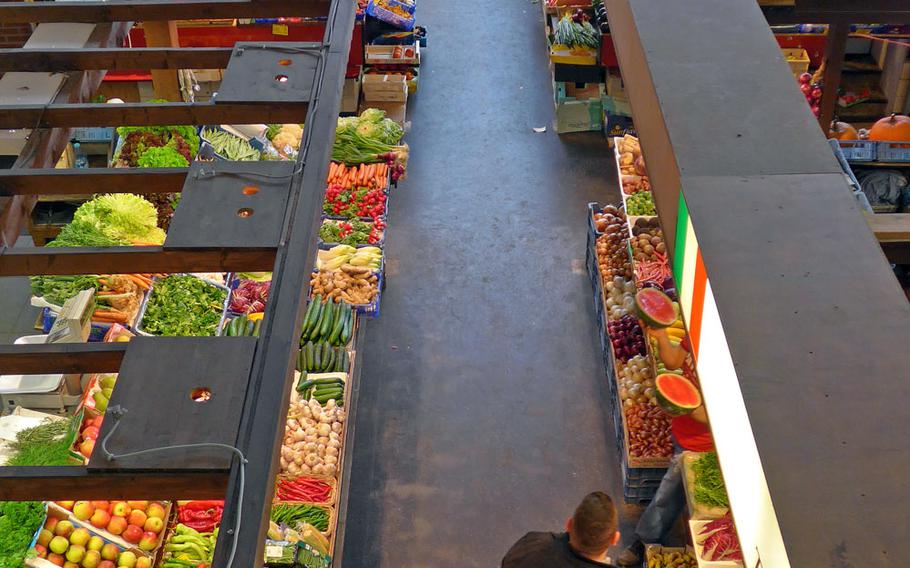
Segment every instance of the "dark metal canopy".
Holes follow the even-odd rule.
[[[857,205],[754,0],[694,0],[682,3],[647,0],[607,0],[613,37],[646,159],[665,236],[674,236],[681,201],[685,203],[710,286],[704,300],[716,311],[717,326],[703,333],[699,362],[706,403],[748,566],[782,567],[887,567],[900,565],[909,529],[910,413],[903,399],[910,394],[907,349],[910,307]],[[825,2],[829,10],[847,18],[847,2]],[[738,473],[750,451],[757,450],[755,469]],[[775,552],[775,539],[785,547],[784,559]],[[762,508],[766,496],[774,508]]]

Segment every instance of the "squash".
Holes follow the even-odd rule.
[[[828,138],[844,141],[858,140],[859,136],[857,130],[850,124],[834,120],[836,121],[832,121],[830,129],[828,133]]]
[[[869,140],[882,141],[910,141],[910,117],[893,113],[889,117],[885,117],[877,121],[871,128],[869,132]]]

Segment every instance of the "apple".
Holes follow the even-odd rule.
[[[86,439],[79,445],[79,453],[85,457],[90,458],[93,452],[95,444],[95,439]]]
[[[93,395],[93,399],[95,403],[95,408],[100,412],[105,412],[109,403],[109,399],[105,397],[101,391],[96,391]]]
[[[108,501],[91,501],[92,504],[95,509],[100,509],[105,511],[109,511],[110,507],[110,502]]]
[[[134,525],[138,527],[143,527],[148,517],[145,512],[139,509],[134,508],[129,515],[127,520],[130,525]]]
[[[89,426],[84,429],[81,434],[83,438],[90,439],[97,439],[100,433],[98,428],[94,426]]]
[[[120,553],[120,549],[114,544],[109,543],[104,545],[101,551],[101,555],[103,559],[108,561],[112,561],[116,560]]]
[[[116,383],[117,379],[117,374],[106,374],[99,380],[101,389],[113,389]]]
[[[112,507],[111,511],[112,515],[117,516],[124,517],[124,518],[128,517],[132,509],[125,501],[116,501],[118,502],[112,503]]]
[[[38,539],[37,540],[37,544],[46,547],[50,542],[54,536],[53,531],[46,529],[42,529],[39,533]]]
[[[111,519],[111,515],[108,511],[101,509],[96,509],[90,520],[90,522],[94,527],[98,528],[103,529],[107,526]]]
[[[91,420],[90,424],[95,427],[100,429],[101,428],[103,424],[104,417],[103,415],[95,417]]]
[[[805,72],[798,76],[799,83],[804,84],[810,83],[812,79],[812,74],[808,73],[809,72]]]
[[[61,554],[54,553],[47,555],[47,560],[52,563],[58,566],[63,566],[65,562],[64,558]]]
[[[151,568],[151,561],[148,557],[140,556],[137,560],[135,568]]]
[[[143,527],[145,531],[153,532],[157,534],[160,534],[164,527],[164,521],[157,517],[148,517]]]
[[[82,561],[82,566],[85,568],[97,568],[102,560],[101,557],[100,552],[96,550],[90,550],[86,552],[85,556]]]
[[[94,508],[90,501],[77,501],[74,506],[73,510],[73,514],[77,519],[81,521],[85,521],[89,519],[94,513]]]
[[[138,544],[143,537],[143,533],[142,528],[136,525],[130,524],[123,532],[121,536],[125,541],[131,544]]]
[[[117,568],[117,567],[112,561],[108,560],[101,560],[103,561],[99,564],[97,568]]]
[[[72,533],[75,528],[71,521],[65,520],[60,520],[56,525],[54,531],[57,536],[65,537],[69,537]]]
[[[144,512],[147,508],[149,504],[149,501],[143,500],[127,500],[128,505],[134,509],[139,509]]]
[[[75,502],[73,501],[57,501],[56,503],[63,508],[64,508],[71,511],[73,507]]]
[[[66,561],[63,566],[63,568],[80,568],[80,565],[77,563]]]
[[[85,547],[92,536],[87,529],[80,527],[71,534],[69,538],[71,544]]]
[[[69,541],[65,537],[59,536],[55,536],[50,542],[48,546],[51,552],[59,555],[64,553],[69,546]]]
[[[48,552],[46,546],[39,544],[34,545],[34,549],[36,553],[39,558],[44,558],[46,557]]]
[[[147,551],[151,551],[155,549],[158,545],[158,535],[153,532],[149,531],[144,533],[139,543],[140,550]]]
[[[90,551],[96,551],[100,552],[104,546],[104,542],[100,537],[96,536],[92,536],[89,541],[86,548]]]
[[[128,525],[124,517],[115,515],[111,517],[111,519],[106,528],[106,530],[112,534],[117,535],[121,535]]]
[[[53,532],[57,523],[59,522],[59,519],[55,517],[48,517],[48,518],[44,526],[44,528],[48,530]]]
[[[148,507],[146,512],[149,517],[155,517],[161,519],[162,521],[165,519],[166,513],[165,507],[160,503],[156,502],[152,502]]]
[[[134,568],[137,560],[136,554],[130,551],[126,551],[121,553],[118,559],[117,563],[118,567],[130,568]]]
[[[70,562],[77,564],[81,562],[85,555],[86,551],[84,547],[80,545],[71,545],[66,552],[66,559]]]

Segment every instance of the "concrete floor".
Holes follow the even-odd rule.
[[[584,269],[586,203],[619,201],[613,157],[601,132],[557,136],[553,130],[553,103],[540,4],[524,0],[470,2],[425,2],[419,6],[419,22],[430,30],[419,90],[408,112],[414,125],[407,139],[412,148],[408,179],[391,195],[387,253],[387,283],[379,318],[369,324],[361,355],[364,359],[343,563],[348,567],[488,567],[497,565],[511,544],[529,530],[561,530],[579,500],[591,490],[605,490],[622,500],[620,473],[592,307],[591,288]],[[629,534],[637,511],[623,509],[623,528]],[[532,132],[538,126],[548,126],[546,134]]]

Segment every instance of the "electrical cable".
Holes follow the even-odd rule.
[[[182,444],[152,448],[120,454],[114,454],[107,449],[107,443],[116,431],[123,416],[127,413],[127,409],[119,406],[108,408],[107,413],[114,419],[114,423],[110,430],[103,438],[101,442],[101,449],[105,457],[109,461],[153,453],[159,453],[181,449],[194,449],[203,447],[225,449],[238,457],[240,461],[239,476],[239,493],[236,510],[236,520],[233,527],[226,532],[232,539],[231,549],[226,568],[231,568],[236,552],[241,524],[243,499],[245,480],[245,467],[248,462],[241,450],[233,446],[219,443],[204,443]]]

